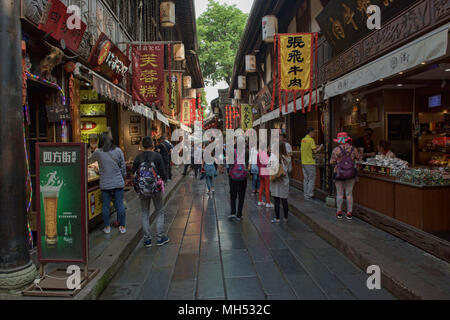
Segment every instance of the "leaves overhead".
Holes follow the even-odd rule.
[[[209,0],[207,9],[197,20],[197,25],[199,41],[199,56],[202,72],[205,78],[207,84],[215,85],[222,81],[227,82],[230,86],[232,76],[234,63],[235,59],[245,27],[248,15],[244,13],[234,5],[221,4],[217,1],[213,0]]]

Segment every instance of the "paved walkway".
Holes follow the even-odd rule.
[[[163,247],[144,248],[141,241],[102,294],[100,299],[186,300],[201,299],[257,300],[290,299],[395,299],[390,293],[384,290],[369,291],[366,286],[367,275],[333,247],[323,240],[297,218],[291,214],[288,224],[272,225],[270,221],[274,209],[257,208],[257,198],[251,195],[249,185],[244,210],[244,220],[240,222],[226,220],[230,210],[228,179],[224,176],[219,176],[216,180],[216,195],[210,198],[206,193],[205,182],[186,177],[165,208],[166,216],[166,225],[171,242]]]

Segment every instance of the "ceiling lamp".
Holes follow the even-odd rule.
[[[278,32],[278,20],[276,16],[272,15],[267,15],[262,18],[262,38],[264,42],[269,43],[273,43],[274,41],[274,37]]]
[[[173,27],[175,24],[175,3],[171,1],[165,1],[160,4],[160,22],[162,27]]]
[[[178,43],[174,44],[174,60],[177,61],[184,61],[185,59],[185,48],[183,43]]]

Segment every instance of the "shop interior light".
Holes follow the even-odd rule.
[[[448,69],[445,69],[445,72],[450,72],[450,68],[446,68]]]
[[[398,87],[402,87],[404,85],[402,84],[397,84]]]
[[[423,65],[424,65],[427,63],[425,62],[420,63]]]
[[[403,72],[399,72],[400,75],[403,75]]]
[[[383,81],[384,81],[383,77],[382,79],[378,80],[382,82]]]

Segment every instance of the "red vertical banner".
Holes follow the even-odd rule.
[[[146,45],[132,45],[133,76],[132,87],[132,93],[133,101],[144,104],[157,103],[155,104],[163,103],[164,95],[164,45],[152,45],[148,44]]]

